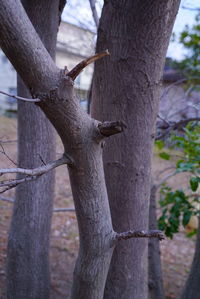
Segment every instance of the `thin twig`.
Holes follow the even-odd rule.
[[[75,80],[76,78],[84,68],[93,62],[97,60],[102,58],[102,57],[110,55],[107,49],[106,51],[99,53],[96,54],[84,60],[78,64],[70,71],[66,74],[68,76],[72,78],[72,80]]]
[[[162,231],[156,230],[145,231],[143,230],[131,230],[127,232],[117,233],[115,237],[118,241],[122,240],[126,240],[132,238],[158,238],[160,240],[166,239]]]
[[[54,211],[52,212],[75,212],[75,208],[56,208],[52,210]],[[10,203],[14,203],[15,200],[11,198],[7,198],[0,196],[0,200],[3,201],[9,202]]]
[[[0,169],[0,175],[11,173],[17,173],[27,175],[23,178],[17,179],[13,179],[2,181],[0,183],[0,188],[1,188],[5,188],[1,191],[0,190],[0,194],[1,194],[13,188],[22,183],[33,180],[37,179],[38,177],[59,166],[64,164],[73,165],[73,164],[72,160],[68,157],[64,155],[63,156],[63,157],[55,161],[49,163],[43,166],[33,169],[14,168],[12,169]],[[8,187],[6,188],[3,187]]]
[[[171,123],[167,129],[166,127],[166,130],[161,134],[157,136],[156,136],[155,140],[159,140],[166,136],[167,135],[173,130],[178,130],[176,129],[181,128],[185,126],[188,122],[195,121],[200,121],[200,117],[192,117],[194,118],[190,118],[183,120],[179,120],[181,121]],[[157,127],[160,128],[162,127]]]
[[[68,158],[64,156],[63,157],[59,159],[42,166],[41,166],[37,168],[31,169],[18,168],[4,169],[0,169],[0,175],[11,173],[18,173],[30,176],[39,176],[61,165],[65,164],[69,164],[70,162]]]
[[[40,102],[41,100],[37,98],[33,99],[32,97],[32,99],[28,98],[24,98],[19,96],[9,94],[5,92],[1,91],[0,92],[1,94],[14,98],[18,100],[20,100],[30,102]]]
[[[56,208],[52,211],[55,212],[75,212],[75,209],[73,208]]]
[[[0,143],[0,147],[2,148],[2,152],[1,150],[0,153],[4,154],[8,160],[14,164],[14,165],[18,165],[17,164],[14,160],[11,160],[13,159],[9,157],[7,153],[6,155],[6,153],[3,146],[1,142]]]
[[[97,28],[98,28],[99,24],[99,19],[96,8],[95,1],[93,0],[89,0],[90,5],[94,21]]]
[[[14,203],[14,199],[10,198],[1,197],[0,195],[0,200],[5,201],[10,203]]]

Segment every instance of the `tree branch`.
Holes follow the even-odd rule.
[[[76,78],[84,68],[93,62],[97,60],[102,58],[102,57],[110,55],[107,49],[106,51],[99,53],[96,54],[84,60],[75,66],[72,70],[65,74],[68,76],[72,78],[72,80],[75,80]]]
[[[90,5],[94,21],[97,28],[98,28],[99,24],[99,19],[96,8],[95,1],[93,0],[89,0]]]
[[[115,237],[118,241],[122,240],[126,240],[132,238],[159,238],[157,239],[161,240],[165,239],[164,233],[158,230],[143,231],[142,229],[141,231],[135,230],[131,230],[127,232],[117,233]]]
[[[110,122],[106,121],[108,122],[99,123],[98,126],[100,132],[103,136],[108,137],[112,135],[117,134],[123,132],[126,127],[127,129],[127,126],[121,121]]]
[[[13,173],[18,173],[30,176],[39,176],[61,165],[66,164],[71,164],[72,162],[70,159],[64,156],[63,157],[59,159],[42,166],[38,167],[39,168],[30,169],[18,168],[4,169],[0,169],[0,176],[4,174]]]
[[[0,191],[0,194],[5,192],[13,188],[22,183],[33,180],[37,179],[40,176],[61,165],[67,164],[69,165],[73,165],[73,161],[70,158],[63,155],[63,157],[59,159],[34,169],[13,168],[9,169],[0,169],[0,175],[15,173],[27,175],[23,178],[17,179],[13,179],[2,181],[0,183],[0,188],[8,187]]]
[[[200,121],[200,117],[192,117],[194,118],[190,118],[183,120],[177,121],[179,122],[168,123],[168,126],[166,123],[163,127],[162,125],[157,128],[164,129],[165,129],[164,133],[157,136],[156,136],[155,140],[159,140],[166,136],[168,134],[173,130],[176,130],[185,126],[188,122],[195,121]]]
[[[1,91],[0,90],[0,94],[3,94],[16,99],[19,100],[25,101],[28,102],[40,102],[41,100],[37,98],[25,98],[18,96],[9,94],[5,92]]]
[[[47,50],[45,48],[43,44],[26,13],[20,0],[1,0],[0,19],[0,33],[1,47],[5,54],[28,87],[35,93],[48,93],[51,85],[52,90],[56,88],[60,78],[60,70],[55,64]]]

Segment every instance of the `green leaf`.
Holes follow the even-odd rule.
[[[188,224],[192,215],[192,212],[188,210],[186,210],[183,215],[182,223],[184,227]]]
[[[160,157],[165,160],[169,160],[170,159],[170,155],[168,153],[164,152],[163,152],[159,154],[159,158]]]
[[[157,147],[159,150],[163,149],[164,145],[164,142],[162,140],[158,140],[156,141],[155,142],[155,143]]]
[[[200,183],[200,178],[198,177],[191,177],[190,182],[190,186],[192,191],[194,192],[198,189],[199,181]]]

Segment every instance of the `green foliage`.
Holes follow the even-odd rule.
[[[194,123],[189,123],[184,130],[184,136],[177,136],[174,132],[171,137],[173,141],[173,147],[180,151],[181,159],[178,160],[176,164],[176,173],[185,172],[190,174],[189,182],[189,186],[192,191],[190,195],[186,195],[182,190],[178,190],[172,191],[169,186],[162,186],[160,193],[160,200],[159,202],[161,207],[162,213],[158,221],[159,229],[163,230],[168,237],[172,238],[174,233],[177,233],[181,224],[185,227],[189,222],[192,215],[198,215],[199,213],[196,203],[200,203],[200,197],[192,192],[196,192],[200,182],[200,125],[194,126]],[[170,154],[163,152],[158,156],[164,159],[170,159]],[[193,235],[193,232],[188,235]]]
[[[199,76],[200,72],[200,63],[199,65],[200,57],[200,11],[196,16],[195,20],[195,24],[191,27],[190,28],[187,24],[184,29],[184,30],[181,34],[179,40],[179,41],[187,50],[187,56],[186,54],[184,59],[180,62],[176,62],[176,64],[177,68],[181,69],[188,78],[194,77],[195,76]],[[196,78],[195,81],[195,85],[199,84],[200,83],[200,79]]]

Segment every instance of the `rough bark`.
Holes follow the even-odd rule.
[[[41,98],[40,107],[55,127],[63,142],[66,155],[70,156],[74,163],[69,169],[73,195],[76,208],[80,235],[80,245],[79,256],[76,265],[74,277],[74,284],[72,294],[72,298],[102,299],[107,274],[114,244],[115,234],[112,228],[110,213],[104,176],[102,157],[102,141],[103,137],[98,126],[98,122],[90,118],[80,107],[78,99],[74,96],[72,79],[56,67],[38,37],[25,14],[18,0],[1,0],[0,21],[1,30],[0,35],[1,46],[3,50],[8,56],[26,84],[30,89],[33,96]],[[34,218],[26,220],[34,224]],[[34,298],[45,298],[40,294]],[[25,54],[29,51],[29,55]],[[24,211],[26,217],[26,211]]]
[[[149,291],[150,299],[163,299],[165,298],[163,281],[162,272],[161,260],[160,255],[160,251],[159,240],[150,238],[148,242],[149,242],[148,246],[149,264],[148,270],[149,274]],[[157,229],[157,225],[156,204],[156,196],[157,186],[154,184],[152,184],[151,189],[150,199],[149,214],[149,230],[153,230]]]
[[[16,198],[9,236],[7,264],[7,298],[49,298],[50,284],[49,261],[49,242],[51,222],[54,184],[54,172],[52,171],[33,182],[18,186],[16,190]],[[39,107],[30,103],[18,102],[18,163],[19,167],[32,168],[39,166],[43,163],[51,162],[55,157],[55,138],[54,129]],[[59,19],[59,0],[32,1],[23,0],[22,3],[30,19],[42,41],[53,59],[55,58],[56,41]],[[31,97],[30,93],[18,75],[18,94],[24,97]]]
[[[200,260],[200,217],[199,219],[199,224],[197,238],[196,243],[195,252],[192,264],[191,269],[182,294],[181,299],[195,299],[199,297],[200,291],[200,266],[199,268]]]
[[[120,1],[106,0],[104,5],[98,31],[97,52],[107,48],[111,55],[100,62],[96,62],[93,86],[92,109],[92,116],[101,121],[109,119],[123,121],[127,126],[126,133],[109,138],[104,151],[104,167],[114,229],[119,232],[129,229],[148,229],[148,220],[150,185],[151,151],[154,134],[154,128],[160,94],[161,81],[166,51],[173,25],[180,1],[163,0],[159,1]],[[147,240],[134,240],[121,241],[115,249],[109,271],[104,297],[110,299],[114,298],[130,299],[147,298],[148,287],[147,262]]]

